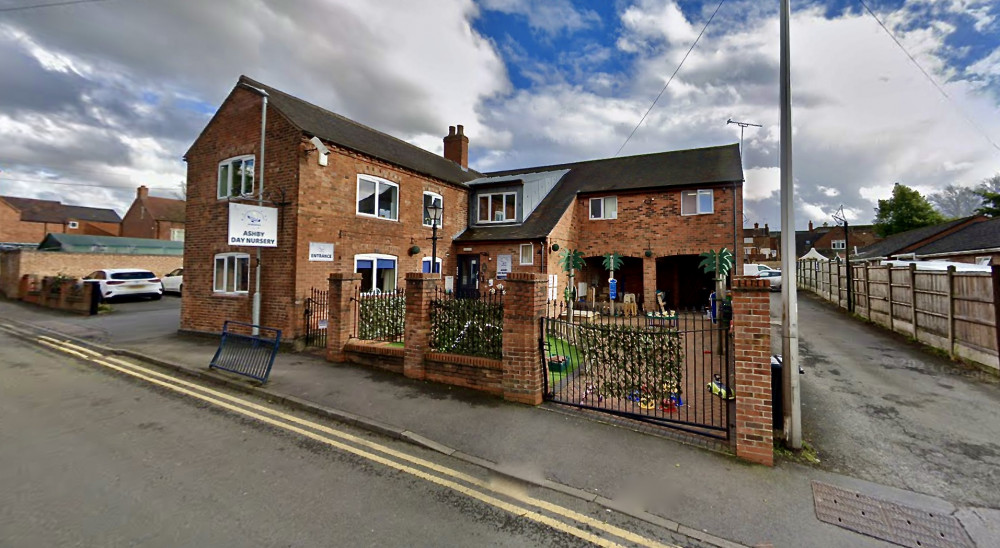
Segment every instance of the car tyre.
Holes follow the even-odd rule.
[[[182,295],[183,293],[183,284],[180,284],[178,287],[178,292],[177,290],[178,295]]]
[[[151,297],[153,301],[158,300],[159,300],[163,297],[162,296],[161,294],[156,294]]]

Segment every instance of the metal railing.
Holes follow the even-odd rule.
[[[219,346],[210,364],[210,368],[220,369],[255,379],[263,383],[267,382],[271,370],[280,344],[281,330],[226,320],[224,324]],[[250,334],[256,326],[259,335]]]
[[[326,346],[327,336],[327,328],[329,308],[328,299],[330,291],[311,288],[310,296],[305,299],[304,316],[304,329],[305,333],[304,340],[306,346],[322,348]]]
[[[431,330],[430,346],[435,351],[502,360],[503,332],[503,297],[506,291],[501,287],[481,291],[437,292],[431,302],[430,316]]]
[[[354,336],[360,340],[388,342],[402,342],[404,337],[406,308],[404,291],[399,289],[392,292],[358,292],[353,299],[356,319]]]

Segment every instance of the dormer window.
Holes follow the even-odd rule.
[[[501,193],[483,194],[479,195],[478,208],[478,222],[483,223],[492,223],[511,222],[517,220],[516,197],[516,192],[503,192]]]

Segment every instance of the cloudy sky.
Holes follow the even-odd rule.
[[[54,0],[0,0],[0,194],[60,199],[67,203],[112,207],[123,213],[140,183],[165,196],[175,194],[187,171],[181,157],[242,73],[437,153],[448,125],[464,124],[471,141],[471,167],[485,171],[614,156],[669,78],[718,5],[718,0],[281,0],[102,0],[34,9],[13,9]],[[841,205],[856,222],[871,221],[876,199],[887,197],[896,181],[929,193],[952,183],[971,186],[1000,170],[1000,7],[994,0],[864,0],[904,47],[898,46],[858,0],[792,1],[792,81],[797,224],[822,223]],[[728,0],[723,5],[693,52],[621,153],[625,155],[739,142],[740,132],[728,119],[762,124],[745,132],[746,220],[778,227],[778,1]],[[938,86],[921,73],[908,52]]]

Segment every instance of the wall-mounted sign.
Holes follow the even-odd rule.
[[[512,266],[512,254],[499,254],[497,257],[497,268],[496,277],[499,279],[506,279],[507,275],[511,270]]]
[[[309,261],[318,262],[334,262],[334,243],[309,242]]]
[[[609,278],[609,296],[610,300],[615,300],[617,297],[617,280],[613,278]]]
[[[229,235],[228,239],[229,245],[261,247],[277,247],[277,222],[278,212],[277,208],[243,204],[230,202],[229,207]]]

